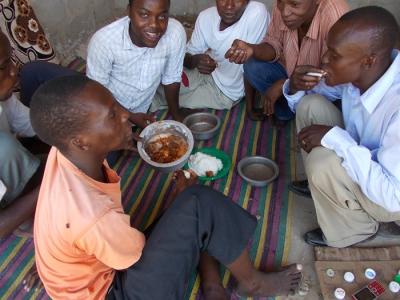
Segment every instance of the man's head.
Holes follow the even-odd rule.
[[[218,12],[221,18],[221,22],[223,26],[224,27],[228,27],[232,25],[238,21],[240,19],[244,12],[249,2],[249,0],[216,0],[216,4]]]
[[[129,113],[118,104],[110,92],[100,84],[82,75],[74,75],[54,79],[41,86],[35,93],[32,99],[30,111],[31,122],[36,133],[44,142],[56,147],[64,153],[76,153],[80,154],[84,153],[95,156],[103,156],[112,151],[124,148],[128,143],[132,143],[132,133],[129,121]]]
[[[289,29],[293,30],[297,29],[306,24],[311,24],[317,10],[319,4],[321,0],[277,0],[277,8],[279,9],[282,19],[285,24]]]
[[[17,75],[18,71],[15,65],[11,59],[12,50],[8,38],[4,34],[4,33],[0,31],[0,101],[4,101],[10,98],[17,84],[19,83]]]
[[[322,68],[328,73],[326,80],[326,84],[333,85],[347,83],[351,82],[360,88],[369,78],[375,79],[381,76],[391,63],[391,52],[395,45],[399,30],[398,25],[392,14],[383,8],[375,6],[369,6],[356,9],[345,14],[333,25],[328,35],[327,42],[327,51],[322,58],[323,64]]]
[[[130,27],[129,31],[132,42],[139,47],[147,47],[152,48],[156,47],[159,41],[166,31],[168,23],[170,2],[169,0],[130,0],[128,8],[130,21]]]

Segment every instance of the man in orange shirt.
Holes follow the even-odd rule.
[[[301,276],[298,266],[292,265],[279,272],[264,273],[256,270],[250,260],[246,246],[256,226],[255,218],[222,194],[207,187],[195,185],[184,189],[188,181],[182,173],[178,174],[177,197],[155,226],[146,241],[144,234],[130,226],[129,216],[124,213],[121,203],[120,177],[103,162],[108,152],[132,146],[132,135],[129,119],[129,112],[116,102],[111,93],[100,84],[83,76],[76,75],[53,80],[41,86],[32,99],[30,113],[33,126],[40,138],[53,147],[49,155],[39,196],[35,218],[34,235],[37,271],[48,293],[52,299],[182,299],[189,275],[197,266],[201,253],[206,252],[228,267],[239,282],[242,293],[251,296],[270,296],[288,293],[297,286]]]
[[[282,92],[283,83],[292,73],[297,65],[310,65],[320,67],[322,56],[326,49],[326,37],[331,26],[345,13],[349,10],[346,0],[278,0],[273,10],[272,20],[263,43],[256,45],[246,43],[240,40],[235,40],[227,56],[232,63],[244,63],[245,93],[248,117],[254,120],[262,120],[265,114],[270,115],[274,114],[278,120],[285,121],[292,119],[293,115],[284,98]],[[259,91],[264,96],[263,103],[263,111],[257,111],[253,106],[255,90]]]

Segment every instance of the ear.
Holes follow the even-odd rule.
[[[74,148],[80,151],[88,151],[90,148],[90,146],[82,136],[73,136],[70,141],[70,145]]]
[[[368,55],[363,58],[362,64],[364,68],[368,70],[369,69],[373,68],[377,61],[377,55],[373,53],[373,54]]]

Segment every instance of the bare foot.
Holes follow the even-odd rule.
[[[227,300],[229,299],[227,294],[223,286],[221,285],[216,285],[218,284],[214,285],[202,286],[203,295],[205,300]]]
[[[248,118],[253,121],[263,121],[265,120],[265,116],[262,109],[261,108],[257,109],[253,108],[254,109],[249,109],[246,111],[247,115]]]
[[[297,289],[301,280],[301,269],[297,264],[293,264],[286,267],[284,267],[282,271],[265,273],[263,272],[257,271],[252,281],[251,281],[246,284],[239,283],[238,290],[238,294],[248,297],[256,297],[254,296],[263,297],[285,295],[289,294]]]
[[[28,293],[32,289],[38,290],[44,287],[39,277],[37,270],[36,265],[33,265],[32,267],[25,277],[22,283],[24,286],[24,290]]]

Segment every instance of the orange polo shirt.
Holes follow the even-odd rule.
[[[282,20],[280,11],[275,5],[273,9],[272,18],[264,42],[268,43],[275,49],[276,53],[275,61],[279,61],[285,68],[289,78],[297,65],[311,65],[319,67],[321,63],[321,59],[326,50],[326,40],[328,32],[334,23],[344,14],[349,11],[349,6],[346,0],[321,0],[310,27],[301,44],[301,48],[299,48],[298,37],[298,31],[289,29]]]
[[[103,183],[94,180],[83,173],[53,146],[49,155],[36,209],[34,228],[34,235],[36,262],[38,272],[49,296],[54,299],[103,299],[114,278],[115,270],[126,269],[139,260],[145,243],[145,238],[143,234],[130,226],[130,217],[124,213],[121,203],[120,178],[113,170],[105,166],[106,172],[110,183]]]

